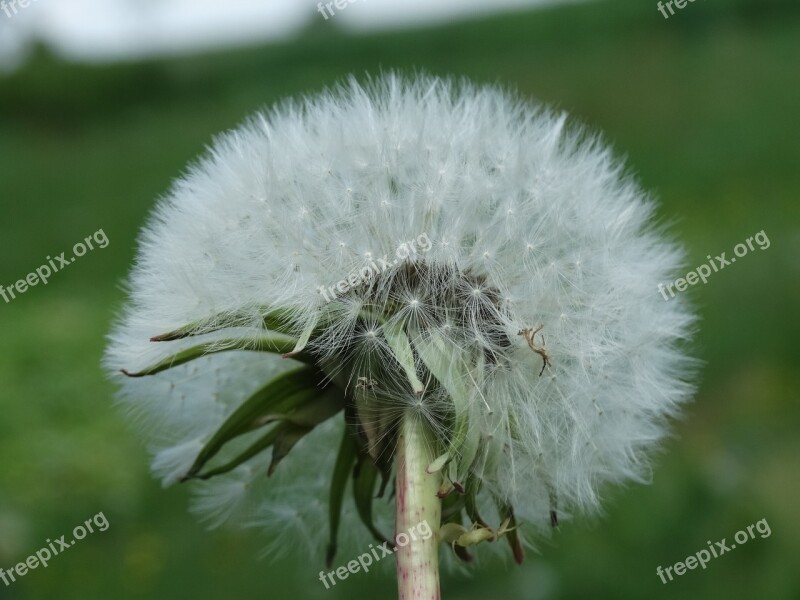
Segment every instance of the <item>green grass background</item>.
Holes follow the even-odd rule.
[[[317,579],[322,554],[300,560],[258,561],[265,540],[260,532],[206,531],[187,512],[187,489],[162,490],[147,474],[147,453],[112,403],[113,390],[98,366],[109,324],[123,297],[119,285],[133,259],[136,235],[154,201],[217,133],[235,126],[251,111],[285,97],[314,92],[350,73],[416,69],[512,86],[527,96],[551,103],[605,134],[643,184],[661,198],[660,215],[688,245],[693,266],[764,229],[771,242],[689,291],[703,317],[695,351],[705,362],[700,391],[656,463],[652,485],[608,490],[605,516],[568,522],[521,567],[492,562],[468,576],[444,576],[444,598],[474,599],[800,598],[799,349],[800,255],[800,13],[796,0],[699,0],[665,21],[651,1],[609,0],[456,23],[441,27],[351,37],[319,17],[292,43],[183,58],[101,67],[65,65],[40,48],[25,69],[0,80],[0,283],[7,286],[101,227],[111,242],[0,309],[0,567],[10,567],[101,510],[112,524],[11,586],[0,585],[0,600],[82,599],[353,598],[393,597],[395,585],[389,572],[355,576],[327,592]],[[664,586],[655,574],[656,567],[670,565],[764,517],[773,531]]]

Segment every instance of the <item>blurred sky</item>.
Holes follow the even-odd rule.
[[[20,63],[33,40],[43,40],[60,54],[74,60],[102,61],[132,58],[149,55],[175,53],[289,37],[315,20],[347,28],[364,29],[391,28],[420,23],[431,23],[501,11],[520,9],[570,0],[353,0],[345,7],[326,19],[317,11],[318,0],[33,0],[29,6],[14,13],[5,0],[10,17],[0,9],[0,68],[11,69]]]

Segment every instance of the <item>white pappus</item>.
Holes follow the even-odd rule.
[[[265,308],[280,312],[286,339],[323,364],[329,385],[339,384],[349,398],[373,398],[359,423],[371,456],[394,449],[375,449],[404,412],[415,411],[427,422],[448,455],[445,479],[460,493],[468,476],[480,482],[480,512],[490,514],[493,500],[510,505],[526,542],[547,531],[558,517],[597,509],[605,484],[647,479],[648,457],[693,391],[694,360],[685,351],[696,319],[683,298],[665,304],[655,289],[681,266],[684,252],[654,222],[654,205],[600,139],[566,123],[566,116],[523,100],[501,89],[423,76],[408,78],[390,74],[360,84],[353,80],[334,89],[260,113],[215,141],[210,151],[174,184],[143,231],[137,260],[129,281],[130,300],[111,337],[104,364],[112,371],[144,369],[202,341],[226,346],[265,332]],[[155,454],[153,468],[168,485],[181,479],[220,426],[267,380],[299,366],[295,359],[238,349],[209,355],[148,377],[120,378],[122,401],[141,425]],[[330,480],[345,419],[339,412],[303,437],[269,479],[270,450],[253,456],[231,472],[201,483],[195,508],[215,525],[229,519],[267,528],[281,549],[296,538],[315,553],[326,544]],[[356,507],[346,501],[340,530],[364,548]],[[225,461],[237,456],[261,432],[249,431],[219,453]],[[193,323],[195,336],[154,343],[150,338]],[[391,531],[391,512],[376,502],[378,528]],[[319,293],[360,274],[332,299]],[[396,249],[414,242],[418,248],[395,262]],[[361,270],[387,257],[380,270]],[[454,443],[463,422],[468,433]]]

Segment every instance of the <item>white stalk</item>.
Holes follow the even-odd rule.
[[[416,415],[406,414],[401,425],[396,456],[397,477],[396,490],[396,531],[395,535],[399,600],[440,600],[438,553],[438,534],[441,517],[441,500],[436,496],[442,480],[439,473],[428,474],[427,468],[435,458],[433,437],[427,425]],[[408,537],[408,543],[402,546],[396,542],[403,533]],[[420,530],[431,534],[425,539],[420,534]]]

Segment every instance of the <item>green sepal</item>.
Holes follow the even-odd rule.
[[[477,428],[473,427],[470,433],[469,411],[471,396],[467,381],[471,380],[468,372],[463,350],[452,344],[448,345],[444,337],[436,332],[429,332],[423,335],[417,334],[412,335],[412,341],[420,358],[430,373],[448,393],[453,407],[453,429],[448,450],[450,460],[461,455],[461,449],[467,439],[476,435]],[[473,443],[469,443],[469,450],[472,455]],[[472,460],[467,457],[471,465]]]
[[[425,387],[419,379],[417,375],[414,355],[408,337],[403,329],[403,324],[399,321],[387,323],[382,329],[383,334],[392,352],[394,357],[403,369],[414,393],[418,395],[424,393]]]
[[[122,371],[126,376],[134,378],[154,375],[205,356],[230,351],[245,351],[268,352],[280,354],[284,354],[294,347],[295,343],[292,339],[285,336],[276,336],[242,339],[236,339],[222,340],[204,343],[199,345],[184,349],[139,372]],[[292,358],[301,362],[312,362],[309,356],[297,355]]]
[[[357,447],[347,427],[345,427],[341,443],[332,475],[329,502],[329,518],[330,538],[326,553],[326,564],[329,569],[332,565],[337,551],[338,530],[340,522],[344,496],[347,484],[357,458]]]
[[[477,498],[480,488],[480,480],[475,475],[467,478],[464,497],[465,501],[465,509],[468,516],[471,521],[480,525],[485,528],[489,527],[488,523],[480,516],[477,507]]]
[[[191,323],[169,332],[152,337],[150,341],[157,342],[164,342],[177,340],[231,328],[252,326],[252,311],[239,311],[237,312],[225,312]],[[293,334],[290,328],[291,318],[289,309],[282,309],[267,311],[265,306],[265,313],[262,318],[262,326],[268,330],[289,335]]]
[[[227,463],[219,467],[214,468],[204,473],[191,476],[187,475],[182,481],[192,478],[204,480],[229,472],[256,455],[273,445],[288,426],[287,424],[279,424],[269,430],[266,434],[261,437],[233,459]]]
[[[320,321],[320,316],[316,315],[314,319],[308,323],[293,347],[291,350],[283,354],[284,358],[294,357],[303,351],[317,328]]]
[[[272,460],[268,470],[268,476],[271,476],[281,460],[287,455],[300,439],[313,430],[315,426],[331,417],[342,409],[344,400],[340,392],[333,387],[323,391],[309,387],[298,392],[289,399],[291,405],[287,405],[288,415],[281,415],[282,419],[271,419],[270,422],[279,421],[274,427],[232,460],[222,466],[196,476],[201,479],[205,479],[228,472],[273,445]],[[265,419],[261,417],[256,420],[258,427]]]
[[[377,541],[381,543],[388,542],[391,546],[391,541],[378,530],[373,521],[372,507],[375,485],[379,472],[378,468],[366,457],[362,457],[360,461],[355,467],[353,481],[353,491],[356,508],[362,522],[372,534]]]
[[[195,476],[211,458],[215,456],[225,444],[236,437],[263,426],[262,419],[267,415],[286,412],[303,403],[313,394],[318,394],[319,375],[317,371],[310,367],[302,367],[278,375],[257,391],[230,415],[201,450],[192,466],[186,475],[185,479]]]
[[[512,506],[499,501],[497,501],[501,520],[508,520],[508,529],[503,533],[511,548],[515,562],[520,565],[525,561],[525,552],[518,533],[518,527]]]
[[[313,430],[314,426],[305,426],[297,425],[287,422],[282,430],[276,438],[273,445],[271,462],[268,468],[267,476],[272,476],[279,463],[285,458],[294,447],[302,438]]]
[[[453,475],[453,481],[461,484],[465,486],[466,482],[470,475],[470,471],[478,454],[480,446],[480,427],[469,424],[468,418],[465,428],[462,420],[460,429],[457,428],[456,437],[452,446],[458,450],[456,474]],[[481,389],[485,359],[482,351],[479,351],[475,361],[472,381],[474,381],[476,388]]]
[[[381,423],[380,419],[381,413],[377,405],[379,401],[375,394],[367,390],[356,387],[353,392],[355,411],[360,431],[363,435],[366,442],[364,448],[369,455],[373,460],[377,460],[379,453],[379,449],[381,438]]]
[[[441,517],[442,522],[456,521],[461,523],[461,512],[465,506],[465,496],[460,494],[451,494],[442,500]]]
[[[274,422],[287,422],[298,427],[313,427],[338,413],[344,408],[345,400],[343,393],[337,391],[335,387],[331,386],[325,390],[321,390],[315,395],[309,398],[305,402],[295,405],[291,410],[284,413],[269,414],[258,419],[259,424],[268,424]]]

